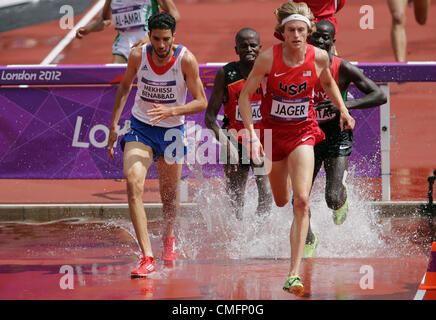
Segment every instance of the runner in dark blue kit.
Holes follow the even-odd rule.
[[[314,146],[315,162],[313,178],[314,181],[323,163],[326,174],[325,196],[328,207],[333,210],[333,220],[336,225],[340,225],[345,221],[348,210],[347,188],[345,182],[348,164],[348,160],[353,148],[353,135],[352,130],[340,130],[337,108],[329,99],[319,83],[315,85],[314,104],[317,122],[327,138]],[[330,21],[322,20],[316,24],[316,31],[309,36],[311,44],[328,52],[330,60],[330,71],[339,88],[346,106],[349,110],[370,108],[382,105],[388,100],[382,91],[373,81],[369,79],[356,67],[344,59],[332,54],[332,50],[335,40],[335,27]],[[309,225],[309,230],[304,253],[304,257],[311,257],[317,244],[317,239]],[[352,82],[365,96],[358,99],[346,101],[347,91]]]

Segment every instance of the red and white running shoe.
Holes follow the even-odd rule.
[[[146,257],[142,257],[140,258],[141,260],[139,268],[131,272],[131,277],[145,277],[156,270],[156,262],[153,257],[147,256]]]

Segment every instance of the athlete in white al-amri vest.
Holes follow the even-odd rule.
[[[113,55],[119,55],[123,57],[127,60],[132,46],[141,39],[147,36],[148,30],[147,20],[153,14],[159,12],[158,3],[154,0],[111,0],[112,18],[113,23],[118,33],[115,39],[112,48]]]
[[[92,32],[96,32],[101,31],[111,25],[115,27],[117,34],[112,45],[112,54],[113,56],[112,63],[126,63],[133,46],[148,41],[148,19],[153,15],[163,11],[172,15],[176,21],[180,18],[180,15],[173,1],[174,0],[105,0],[101,15],[76,31],[76,37],[80,39]]]

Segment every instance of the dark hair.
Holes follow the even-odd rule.
[[[176,27],[176,22],[175,18],[171,15],[165,12],[158,12],[160,13],[153,14],[148,20],[148,28],[150,32],[155,29],[167,30],[171,30],[172,34],[174,34]]]
[[[259,35],[257,31],[251,28],[247,27],[246,28],[242,28],[242,29],[238,31],[235,37],[235,42],[238,43],[241,38],[242,38],[244,33],[249,32],[254,33],[257,38],[260,39]]]

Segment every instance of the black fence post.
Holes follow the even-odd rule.
[[[433,203],[434,181],[435,183],[436,177],[436,168],[433,173],[433,176],[428,177],[428,181],[429,185],[427,196],[428,200],[428,202],[426,206],[426,213],[428,216],[429,221],[430,225],[430,228],[432,236],[431,241],[434,242],[435,240],[435,225],[436,207]]]

